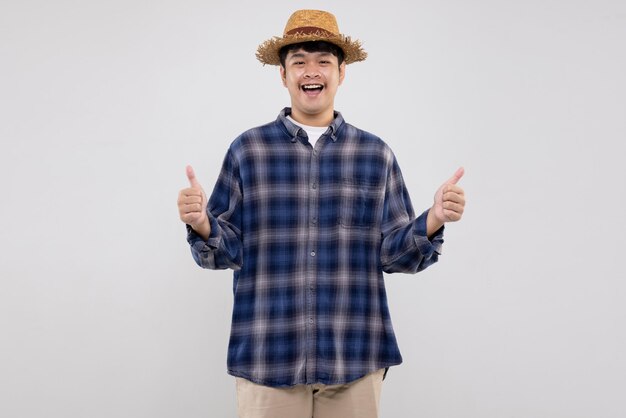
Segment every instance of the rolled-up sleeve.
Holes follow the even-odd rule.
[[[391,273],[399,272],[408,273],[416,273],[437,262],[442,249],[444,226],[429,238],[426,223],[428,209],[415,219],[413,208],[399,167],[394,156],[387,178],[382,227],[381,262],[384,272]]]
[[[195,232],[191,227],[187,224],[187,240],[190,245],[192,256],[199,266],[209,269],[230,269],[239,270],[242,265],[241,207],[242,203],[242,191],[238,165],[230,148],[223,164],[216,184],[207,205],[207,213],[211,227],[210,235],[206,241]]]

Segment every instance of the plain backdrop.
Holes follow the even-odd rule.
[[[469,197],[464,220],[448,227],[441,262],[417,275],[386,275],[391,312],[405,363],[390,370],[383,389],[381,418],[620,418],[626,416],[626,290],[624,197],[626,120],[626,3],[620,0],[285,1],[79,0],[1,0],[0,7],[0,412],[1,417],[125,418],[236,417],[235,380],[226,374],[226,353],[232,304],[232,272],[202,270],[193,263],[176,207],[177,190],[186,186],[185,164],[192,164],[205,189],[211,191],[228,145],[241,131],[273,120],[290,99],[275,67],[260,65],[253,56],[259,42],[281,33],[290,14],[298,8],[323,8],[336,14],[342,32],[363,41],[370,58],[350,66],[335,103],[347,121],[384,138],[397,155],[417,212],[430,206],[435,189],[462,165],[467,171],[461,183]]]

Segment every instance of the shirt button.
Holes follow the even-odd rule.
[[[312,221],[311,219],[312,224],[316,225],[317,223],[317,219],[315,216],[313,219],[312,217]]]
[[[315,183],[312,184],[312,189],[317,189],[317,184]]]
[[[314,322],[313,318],[309,318],[309,323],[313,324],[312,323]]]
[[[315,251],[311,251],[310,254],[313,258],[314,257],[316,256],[316,252]]]

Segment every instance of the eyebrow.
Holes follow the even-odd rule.
[[[297,58],[304,58],[305,56],[305,54],[301,52],[297,52],[295,53],[294,53],[288,58],[289,60]],[[330,52],[319,52],[317,53],[319,57],[324,57],[332,55]]]

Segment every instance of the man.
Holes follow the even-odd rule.
[[[299,10],[290,17],[283,34],[260,45],[256,57],[264,64],[279,65],[282,82],[290,94],[291,108],[284,108],[274,122],[244,132],[229,148],[209,202],[190,166],[186,168],[191,187],[181,190],[178,200],[180,219],[187,224],[188,238],[195,261],[203,268],[234,270],[234,305],[228,355],[228,373],[236,377],[239,414],[243,417],[299,418],[354,417],[377,417],[381,386],[386,370],[402,361],[391,324],[383,280],[383,271],[416,273],[437,261],[443,239],[443,224],[461,219],[465,204],[464,191],[456,184],[463,174],[462,168],[436,192],[433,206],[416,218],[398,164],[389,147],[380,139],[345,122],[340,113],[334,110],[334,97],[345,76],[345,65],[367,58],[360,43],[340,34],[334,15],[323,11]]]

